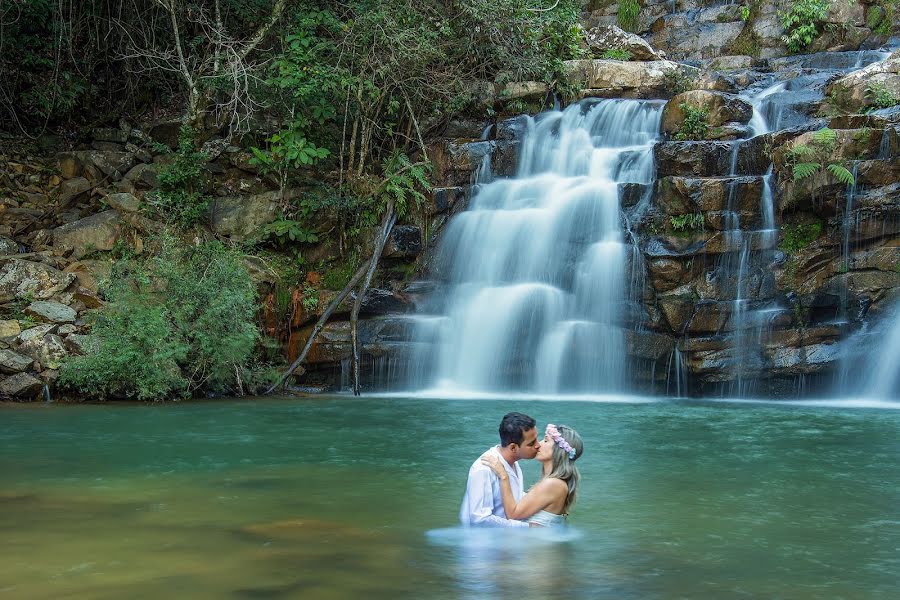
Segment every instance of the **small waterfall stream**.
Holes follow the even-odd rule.
[[[650,184],[653,180],[653,145],[657,137],[663,102],[628,100],[587,101],[525,119],[526,124],[516,177],[479,184],[467,210],[454,218],[445,231],[435,267],[442,284],[418,318],[414,339],[423,343],[415,362],[419,380],[411,382],[415,388],[437,388],[446,393],[478,393],[502,391],[541,393],[604,393],[624,390],[628,380],[622,310],[629,293],[625,285],[631,252],[619,207],[619,183]]]

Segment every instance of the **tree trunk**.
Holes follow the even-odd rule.
[[[364,262],[339,294],[331,302],[317,322],[306,343],[302,351],[276,383],[269,387],[264,394],[266,395],[270,394],[277,389],[281,388],[290,376],[299,366],[305,358],[309,351],[315,339],[326,323],[328,319],[337,307],[357,284],[367,272],[369,264]]]
[[[376,241],[372,257],[369,262],[366,277],[354,303],[351,315],[352,365],[352,371],[353,377],[352,382],[353,392],[356,396],[360,395],[360,386],[359,379],[360,363],[358,339],[358,316],[364,296],[368,289],[389,235],[396,220],[393,203],[389,201],[379,235]]]

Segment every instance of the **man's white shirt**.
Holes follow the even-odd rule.
[[[528,523],[507,518],[503,504],[499,479],[490,467],[482,463],[479,456],[469,470],[466,492],[460,510],[460,520],[464,526],[528,527]],[[510,466],[499,452],[499,445],[487,451],[498,457],[507,471],[514,498],[518,502],[524,494],[524,489],[522,472],[517,462]]]

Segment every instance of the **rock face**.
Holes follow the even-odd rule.
[[[64,290],[74,281],[76,275],[63,273],[44,264],[15,259],[5,261],[0,268],[0,302],[8,302],[19,297],[31,297],[39,299],[49,299],[55,294]]]
[[[210,226],[215,233],[237,239],[241,239],[258,232],[259,228],[277,219],[279,192],[270,192],[246,197],[228,197],[215,199],[210,206]]]

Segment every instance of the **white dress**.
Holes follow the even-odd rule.
[[[546,527],[565,525],[567,515],[563,514],[556,514],[541,510],[530,517],[527,522]]]

